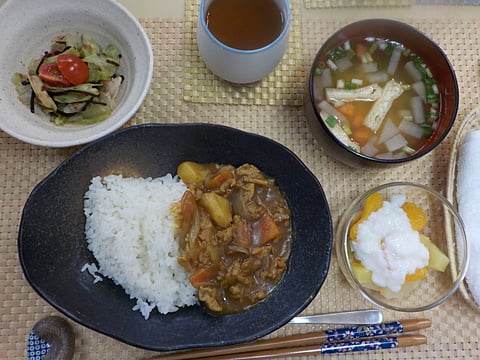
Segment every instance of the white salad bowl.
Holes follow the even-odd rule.
[[[143,28],[130,12],[115,0],[84,0],[80,1],[66,0],[8,0],[0,8],[0,17],[2,25],[2,36],[0,40],[0,128],[6,133],[24,142],[40,146],[55,147],[65,147],[85,144],[118,129],[132,117],[141,105],[149,89],[153,71],[153,54],[149,40]],[[112,43],[117,48],[122,56],[118,73],[125,78],[116,99],[116,106],[112,113],[106,120],[90,125],[56,125],[39,109],[32,113],[29,107],[19,101],[15,87],[12,82],[12,76],[16,73],[26,73],[28,65],[32,59],[41,57],[45,51],[49,50],[53,38],[58,35],[73,34],[79,37],[82,33],[89,34],[102,48]]]

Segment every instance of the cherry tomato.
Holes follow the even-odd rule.
[[[79,85],[84,83],[88,80],[89,74],[88,66],[82,59],[77,56],[69,54],[60,54],[57,58],[56,62],[60,71],[67,80],[74,85]]]
[[[39,71],[39,77],[44,81],[49,84],[53,86],[63,87],[67,87],[72,84],[63,76],[58,67],[56,63],[50,63],[48,64],[44,64],[40,66]]]

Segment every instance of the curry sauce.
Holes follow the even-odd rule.
[[[177,260],[191,275],[189,279],[193,286],[198,289],[198,297],[212,312],[225,314],[238,312],[246,309],[265,299],[281,279],[286,268],[292,240],[291,214],[286,200],[273,179],[267,176],[253,165],[245,164],[238,167],[216,164],[200,164],[192,162],[183,162],[176,171],[188,188],[181,201],[179,212],[180,233],[179,237],[181,253]]]

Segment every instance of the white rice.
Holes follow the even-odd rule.
[[[174,217],[170,207],[173,203],[179,201],[186,189],[185,185],[179,178],[168,175],[161,178],[126,178],[116,175],[110,175],[103,178],[99,177],[93,178],[84,199],[84,211],[86,218],[85,234],[88,245],[98,263],[98,268],[92,264],[87,264],[82,268],[94,276],[94,282],[99,282],[98,273],[113,280],[117,284],[122,286],[131,299],[136,298],[138,303],[131,309],[140,311],[146,320],[155,306],[161,314],[177,311],[181,307],[197,304],[196,291],[188,280],[188,275],[182,266],[178,264],[177,257],[179,252]]]

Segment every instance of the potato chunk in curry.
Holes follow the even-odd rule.
[[[191,274],[190,281],[198,290],[198,297],[212,312],[225,314],[242,311],[264,300],[281,279],[286,268],[291,246],[292,234],[289,208],[286,199],[276,185],[274,179],[268,177],[256,167],[250,164],[244,164],[238,167],[216,164],[201,164],[188,161],[179,165],[177,173],[188,188],[180,203],[180,243],[181,253],[177,261]]]

